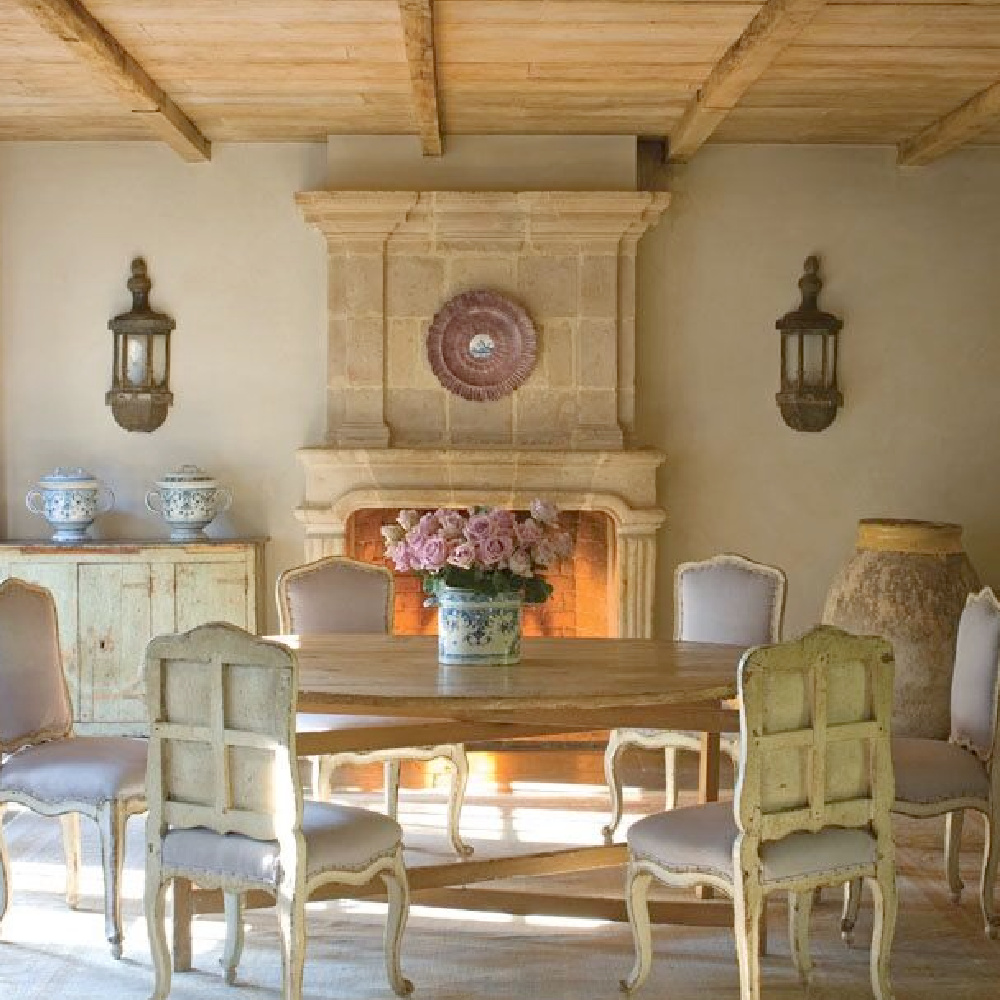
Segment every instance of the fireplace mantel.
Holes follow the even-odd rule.
[[[616,634],[625,637],[652,636],[653,589],[655,580],[655,536],[666,515],[656,504],[656,471],[665,458],[661,452],[646,449],[595,451],[480,449],[337,449],[307,448],[297,452],[306,477],[305,501],[294,513],[306,530],[306,559],[345,554],[348,519],[353,512],[364,509],[462,507],[484,504],[524,509],[539,495],[567,510],[599,510],[609,515],[615,527],[614,577],[618,595]]]

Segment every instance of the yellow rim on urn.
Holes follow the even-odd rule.
[[[875,551],[892,551],[942,555],[957,554],[963,551],[961,525],[952,523],[902,519],[871,518],[860,520],[858,525],[857,548]]]

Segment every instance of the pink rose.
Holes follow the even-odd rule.
[[[429,537],[435,534],[439,529],[440,525],[435,514],[431,513],[425,513],[419,520],[416,529],[423,537]]]
[[[485,539],[479,543],[479,552],[484,565],[488,567],[498,566],[508,559],[513,551],[513,543],[509,536],[493,536]]]
[[[449,545],[441,536],[433,536],[424,540],[418,552],[418,556],[420,560],[422,569],[432,571],[438,570],[444,566],[448,558],[449,552]]]
[[[380,532],[386,546],[402,541],[405,535],[404,529],[398,524],[381,525]]]
[[[487,515],[490,519],[493,525],[495,534],[509,534],[513,531],[515,524],[515,518],[512,512],[503,508],[493,508]]]
[[[469,518],[465,526],[465,533],[467,538],[473,541],[480,542],[490,537],[493,533],[493,525],[488,515],[484,514],[473,514]]]
[[[569,532],[558,532],[554,539],[554,545],[556,553],[560,559],[567,559],[573,554],[573,538]]]
[[[408,572],[411,568],[410,562],[409,547],[405,541],[400,541],[386,546],[386,555],[393,561],[395,568],[398,572]]]
[[[532,577],[533,575],[530,555],[524,549],[516,549],[509,557],[509,570],[516,575],[524,577]]]
[[[557,521],[558,515],[558,510],[556,506],[548,501],[540,499],[534,499],[530,505],[530,514],[537,520],[546,524],[553,524]]]
[[[543,567],[548,567],[558,559],[553,543],[547,538],[543,538],[533,549],[533,553],[534,562]]]
[[[462,537],[466,523],[465,517],[457,511],[452,510],[448,511],[444,511],[437,516],[440,523],[445,537],[450,539]]]
[[[461,542],[453,544],[447,559],[448,563],[462,569],[469,569],[473,564],[475,560],[476,552],[475,546],[468,542]]]
[[[417,523],[419,518],[418,511],[410,509],[401,510],[397,518],[398,523],[407,531],[413,528]]]
[[[529,547],[540,541],[544,533],[541,524],[537,521],[529,517],[522,522],[516,525],[515,530],[520,544]]]

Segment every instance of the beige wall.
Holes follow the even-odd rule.
[[[920,171],[899,171],[886,151],[854,149],[707,149],[675,179],[676,197],[659,227],[640,243],[638,440],[668,452],[660,492],[668,517],[660,550],[659,629],[669,629],[670,573],[676,561],[730,548],[784,566],[790,577],[788,628],[797,630],[817,618],[829,577],[850,548],[857,517],[878,514],[953,519],[965,524],[967,548],[985,581],[1000,585],[1000,390],[1000,154],[968,151]],[[328,149],[322,145],[216,146],[211,164],[191,166],[158,144],[0,144],[0,424],[7,537],[41,537],[46,526],[22,506],[25,490],[57,464],[84,464],[118,492],[118,512],[96,526],[103,537],[164,537],[165,531],[141,506],[144,492],[162,472],[186,461],[202,464],[235,489],[236,501],[210,532],[269,535],[269,575],[301,559],[303,535],[292,514],[304,491],[295,449],[322,442],[325,430],[326,254],[322,237],[303,222],[291,195],[326,186]],[[827,284],[821,303],[844,318],[842,381],[847,403],[832,427],[819,435],[796,434],[781,423],[777,408],[777,317],[795,305],[802,259],[820,253]],[[130,305],[124,283],[135,254],[146,256],[153,281],[152,304],[176,318],[172,383],[177,399],[164,426],[153,434],[129,434],[115,426],[103,398],[110,379],[110,317]]]
[[[1000,152],[963,151],[925,169],[899,170],[889,150],[720,146],[707,149],[674,176],[672,207],[639,246],[638,439],[667,451],[659,492],[669,518],[661,534],[658,595],[660,632],[669,629],[671,573],[676,562],[731,549],[784,567],[790,580],[785,631],[796,632],[818,619],[831,575],[852,548],[856,519],[868,515],[954,520],[965,525],[965,545],[985,584],[1000,581]],[[799,304],[796,285],[805,256],[820,254],[825,285],[819,305],[843,318],[841,381],[846,403],[831,428],[818,434],[797,433],[783,424],[774,401],[778,378],[777,317]]]
[[[166,529],[142,507],[144,493],[162,473],[186,461],[204,466],[235,491],[234,506],[208,529],[211,535],[267,535],[269,574],[301,559],[302,535],[291,511],[303,495],[296,448],[322,439],[325,417],[325,251],[321,237],[304,224],[292,198],[293,191],[321,186],[326,168],[324,145],[216,146],[211,164],[190,166],[161,144],[66,144],[0,145],[0,310],[3,464],[7,500],[6,537],[46,537],[46,524],[26,511],[23,496],[35,480],[58,464],[84,465],[111,485],[117,495],[116,514],[102,518],[91,532],[99,537],[165,537]],[[145,255],[153,283],[151,304],[175,318],[171,382],[176,399],[163,427],[151,434],[129,433],[117,427],[103,398],[110,381],[111,337],[106,321],[131,305],[125,284],[133,255]]]

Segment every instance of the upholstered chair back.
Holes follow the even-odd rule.
[[[203,827],[218,833],[237,833],[260,840],[278,840],[283,846],[301,824],[302,801],[296,766],[294,711],[297,688],[297,662],[293,653],[279,644],[260,639],[231,624],[210,623],[183,634],[158,636],[147,645],[145,676],[150,728],[147,780],[150,818],[147,829],[161,833],[168,829]]]
[[[722,554],[704,561],[681,563],[675,571],[675,638],[680,640],[751,645],[778,642],[781,637],[786,581],[784,573],[779,569],[732,554]]]
[[[62,666],[55,603],[49,591],[17,579],[9,579],[0,584],[0,753],[9,753],[30,744],[66,736],[72,731],[72,709]]]
[[[816,832],[825,827],[866,828],[891,844],[889,813],[894,797],[890,739],[894,660],[890,643],[877,637],[858,637],[829,626],[819,626],[797,641],[752,649],[745,654],[739,669],[742,738],[734,807],[738,828],[754,840],[776,840],[798,831]]]
[[[307,564],[289,569],[279,576],[276,587],[280,629],[283,634],[316,634],[345,632],[368,633],[386,633],[392,631],[393,600],[393,579],[389,569],[342,557],[326,557]]]
[[[959,623],[951,695],[951,740],[967,747],[985,761],[992,756],[996,745],[1000,691],[1000,604],[991,589],[987,587],[977,594],[969,595]]]

